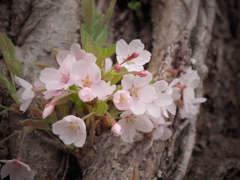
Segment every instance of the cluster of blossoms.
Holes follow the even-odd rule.
[[[198,86],[200,79],[197,73],[188,66],[185,73],[181,73],[180,77],[173,80],[170,84],[163,80],[152,83],[153,79],[152,74],[144,69],[143,65],[149,62],[152,54],[146,50],[140,40],[132,40],[129,45],[123,40],[119,40],[116,46],[116,56],[117,62],[113,67],[111,59],[106,58],[104,66],[99,67],[96,63],[97,58],[93,54],[85,52],[78,43],[72,45],[70,51],[64,50],[59,52],[56,57],[59,67],[58,69],[47,67],[42,70],[39,77],[33,85],[20,78],[15,76],[15,82],[22,88],[16,93],[21,103],[20,110],[24,112],[26,111],[37,93],[43,93],[45,99],[50,100],[45,106],[42,113],[42,119],[45,119],[54,112],[55,106],[66,102],[61,100],[65,99],[69,100],[72,94],[78,95],[78,101],[82,103],[87,109],[86,117],[80,118],[83,114],[73,115],[67,115],[60,120],[52,124],[52,132],[58,136],[67,145],[72,145],[76,147],[81,147],[85,144],[88,126],[86,122],[92,117],[97,118],[101,115],[107,121],[106,126],[111,127],[112,132],[126,142],[134,142],[134,136],[137,130],[151,136],[153,140],[160,140],[165,141],[171,137],[172,131],[167,127],[172,123],[166,121],[170,114],[176,115],[177,106],[179,106],[180,112],[182,118],[190,118],[197,113],[196,103],[201,103],[207,100],[204,98],[195,98],[194,89]],[[28,166],[17,160],[10,160],[2,169],[6,169],[11,166],[26,167],[29,177],[32,172]],[[117,81],[114,82],[117,76],[122,76],[121,85],[116,85]],[[14,176],[14,173],[1,172],[2,178],[7,175]],[[123,111],[118,122],[115,119],[119,111]],[[107,104],[107,108],[99,107],[103,103]],[[107,111],[112,107],[112,114]],[[25,179],[31,179],[26,176]]]

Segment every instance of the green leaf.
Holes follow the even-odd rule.
[[[83,0],[81,4],[82,8],[83,15],[84,21],[86,25],[86,29],[89,34],[91,34],[92,26],[94,17],[95,5],[95,0]]]
[[[18,92],[16,90],[9,81],[2,73],[0,70],[0,82],[5,85],[5,86],[10,93],[11,94],[15,94]]]
[[[133,171],[133,178],[131,179],[135,180],[139,180],[138,174],[137,165],[135,165]]]
[[[22,65],[17,59],[16,61],[15,55],[15,51],[14,46],[11,40],[6,36],[1,33],[0,34],[0,48],[4,57],[4,59],[7,65],[13,79],[13,77],[12,75],[15,75],[21,78],[22,78],[21,67],[22,69]]]
[[[123,78],[123,74],[117,76],[115,76],[111,82],[111,85],[114,85],[115,84]],[[122,67],[122,68],[119,73],[124,72],[126,71],[125,67]]]
[[[105,26],[111,17],[116,3],[118,1],[116,0],[111,0],[110,5],[107,11],[105,18],[103,22],[102,27]]]
[[[56,57],[56,55],[62,50],[52,47],[49,43],[49,46],[53,55]]]
[[[52,130],[51,129],[47,123],[43,120],[36,120],[26,119],[28,120],[21,121],[21,123],[29,126],[35,129]]]
[[[137,1],[138,2],[130,2],[129,1],[128,6],[131,10],[138,11],[141,9],[141,2]]]
[[[87,52],[94,54],[97,59],[96,63],[101,69],[101,65],[104,57],[101,51],[100,47],[98,47],[98,46],[90,36],[86,30],[85,31],[85,26],[84,23],[81,27],[81,37],[83,49]]]
[[[106,26],[101,29],[96,30],[94,31],[93,29],[91,36],[97,45],[99,46],[105,43],[107,39],[108,34],[107,32],[107,28]]]
[[[101,49],[102,53],[104,56],[105,57],[109,57],[116,52],[116,45],[113,45],[108,47],[102,48]]]
[[[57,105],[58,108],[62,117],[64,117],[68,115],[68,109],[66,104],[60,104],[62,105]]]
[[[96,109],[94,110],[94,114],[98,116],[102,116],[106,113],[104,112],[108,110],[108,106],[106,102],[104,101],[98,101]]]
[[[36,62],[32,60],[32,61],[34,64],[34,65],[43,70],[43,69],[48,68],[55,68],[49,65],[41,64]]]
[[[74,147],[74,144],[73,143],[70,145],[71,149],[75,148]]]
[[[34,108],[30,108],[35,115],[39,118],[43,120],[43,121],[48,123],[51,124],[55,124],[53,123],[57,122],[57,120],[56,113],[54,112],[49,115],[49,116],[44,119],[42,119],[42,115],[43,111],[39,109]]]

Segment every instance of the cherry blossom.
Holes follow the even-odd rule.
[[[122,134],[122,129],[120,124],[115,122],[114,122],[112,126],[111,130],[114,134],[114,135],[118,136]]]
[[[167,106],[172,104],[173,102],[173,98],[171,97],[172,89],[169,87],[167,82],[163,80],[159,81],[157,81],[157,82],[153,84],[153,86],[155,89],[155,93],[157,94],[157,98],[155,99],[151,102],[147,104],[146,103],[147,110],[150,115],[155,117],[157,118],[161,116],[161,108],[163,108]]]
[[[117,59],[118,63],[125,67],[128,71],[140,71],[144,69],[143,66],[145,64],[149,62],[151,57],[151,53],[149,51],[145,50],[143,50],[144,48],[144,46],[139,39],[135,40],[132,40],[129,45],[122,39],[118,41],[116,45],[116,51]]]
[[[128,110],[126,111],[120,115],[122,119],[117,122],[120,124],[122,128],[122,132],[121,137],[123,141],[128,142],[133,142],[133,138],[136,133],[136,130],[147,133],[153,130],[153,125],[148,115],[146,114],[139,115],[133,114],[134,113],[130,110]]]
[[[115,106],[118,110],[126,110],[130,108],[132,106],[133,102],[132,98],[129,93],[129,92],[124,90],[121,90],[117,91],[114,95],[113,101]]]
[[[44,119],[51,114],[54,110],[55,105],[56,101],[54,100],[53,99],[50,103],[46,104],[46,105],[43,112],[42,117]]]
[[[129,92],[133,100],[133,104],[130,109],[131,109],[133,113],[139,115],[145,113],[146,109],[146,103],[149,103],[153,101],[156,97],[155,89],[153,86],[149,85],[148,85],[152,79],[152,74],[150,73],[145,77],[136,76],[132,74],[130,74],[124,75],[122,81],[121,81],[123,89]]]
[[[34,174],[33,170],[26,164],[16,159],[11,159],[13,160],[0,160],[0,162],[7,163],[2,167],[1,172],[1,178],[3,179],[9,175],[10,176],[10,180],[20,180],[24,179],[29,180],[33,180]]]
[[[76,85],[82,87],[82,88],[87,87],[91,89],[92,91],[92,95],[95,97],[100,97],[98,98],[104,97],[108,95],[112,94],[116,87],[115,85],[111,86],[109,81],[108,83],[102,80],[101,79],[101,72],[99,68],[96,64],[93,63],[89,65],[85,62],[87,61],[80,60],[80,61],[75,62],[73,66],[73,73],[78,77],[76,81],[75,82]]]
[[[84,102],[90,101],[94,99],[94,96],[92,94],[92,90],[90,88],[86,87],[83,88],[83,89],[79,91],[78,95],[80,99]]]
[[[45,69],[41,71],[41,74],[39,79],[44,83],[46,84],[46,89],[48,90],[52,90],[67,89],[71,86],[73,85],[77,78],[72,72],[72,66],[75,61],[76,61],[73,55],[68,55],[64,60],[58,70],[53,68],[45,68]]]
[[[190,87],[188,87],[183,90],[183,100],[184,104],[183,108],[180,108],[180,112],[181,118],[191,118],[195,115],[197,114],[197,108],[195,104],[202,103],[206,101],[208,99],[204,98],[195,98],[195,94],[194,90]]]
[[[107,71],[111,69],[113,65],[113,63],[112,59],[108,57],[108,58],[105,59],[105,67],[104,71]]]
[[[181,73],[180,77],[179,78],[181,87],[182,86],[191,87],[193,89],[194,89],[199,85],[200,79],[199,75],[198,75],[196,70],[192,70],[192,68],[193,67],[189,66],[185,68],[186,73]]]
[[[52,129],[53,133],[60,136],[59,138],[67,145],[69,145],[73,143],[76,147],[81,147],[84,145],[86,138],[86,126],[83,120],[77,117],[72,115],[67,115],[69,116],[66,116],[61,120],[57,122],[52,125]]]
[[[164,122],[160,124],[155,123],[153,122],[155,130],[154,128],[152,135],[154,140],[158,140],[158,139],[162,141],[164,141],[168,139],[172,136],[172,131],[168,128],[166,127],[172,124],[171,122]]]
[[[61,51],[57,54],[56,59],[57,57],[57,61],[60,66],[62,66],[62,64],[65,58],[70,54],[74,56],[76,60],[76,61],[81,60],[82,60],[86,61],[89,65],[93,63],[95,63],[97,58],[92,54],[91,53],[87,53],[83,50],[79,44],[75,43],[71,46],[71,47],[70,51],[66,50]]]
[[[57,98],[64,95],[68,93],[67,91],[53,90],[47,90],[49,91],[42,92],[44,96],[44,98],[48,100],[48,99],[53,98],[51,97]],[[35,80],[34,85],[36,88],[46,88],[45,82],[44,84],[41,80],[40,82],[40,79],[36,79],[38,80]]]
[[[18,90],[17,95],[19,98],[19,102],[21,102],[22,103],[20,107],[20,110],[24,112],[26,111],[35,95],[34,91],[31,89],[33,89],[33,85],[22,79],[16,76],[14,76],[14,80],[16,83],[17,84],[22,87]]]

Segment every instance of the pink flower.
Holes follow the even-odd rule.
[[[118,136],[122,134],[122,132],[121,125],[118,123],[114,122],[112,126],[111,130],[114,134],[114,135]]]
[[[104,71],[106,71],[110,70],[113,65],[113,63],[112,59],[108,57],[108,58],[105,59],[105,67]]]
[[[2,179],[8,176],[9,175],[11,180],[23,180],[21,179],[33,180],[34,174],[33,170],[26,164],[18,160],[14,159],[10,160],[0,160],[0,162],[7,163],[2,167],[1,172],[1,177]]]
[[[129,92],[124,90],[121,90],[117,91],[114,95],[114,96],[113,100],[114,104],[118,110],[126,110],[130,108],[132,106],[133,102],[132,98],[129,93]]]
[[[147,110],[150,115],[155,117],[157,118],[161,116],[161,108],[169,105],[172,104],[173,100],[171,96],[167,93],[168,91],[168,83],[166,81],[162,80],[161,81],[157,81],[157,82],[153,84],[153,86],[155,89],[155,93],[157,94],[157,98],[155,99],[151,102],[147,104],[146,103]]]
[[[83,49],[81,49],[80,45],[76,43],[74,43],[71,47],[70,51],[66,50],[60,51],[57,55],[56,57],[57,59],[58,64],[61,66],[65,58],[70,54],[74,56],[76,60],[76,61],[81,60],[82,60],[86,61],[89,65],[93,63],[95,63],[96,59],[97,59],[94,55],[90,53],[86,53]]]
[[[116,86],[110,86],[110,82],[106,83],[105,81],[101,80],[101,72],[99,68],[96,64],[92,63],[93,64],[88,65],[86,61],[84,61],[80,60],[80,61],[75,62],[73,66],[73,72],[78,78],[75,82],[76,85],[82,87],[82,88],[87,87],[91,89],[92,90],[92,94],[94,97],[98,97],[100,98],[106,96],[110,94],[115,90]]]
[[[191,118],[195,115],[197,114],[197,108],[195,104],[202,103],[206,101],[208,99],[204,98],[195,98],[195,93],[193,89],[194,88],[188,87],[183,90],[183,97],[184,107],[182,108],[180,108],[180,112],[181,118]]]
[[[154,123],[154,125],[155,129],[153,131],[152,136],[153,134],[153,139],[156,140],[161,139],[159,140],[164,141],[168,139],[172,136],[172,131],[168,128],[166,127],[173,123],[169,122],[165,122],[167,123],[163,122],[165,123],[159,124],[159,125]]]
[[[194,89],[199,85],[200,79],[199,75],[198,75],[196,70],[192,70],[192,67],[190,66],[185,68],[186,73],[181,73],[180,78],[179,76],[180,84],[181,86],[185,86],[190,87],[193,89]]]
[[[134,73],[135,75],[139,75],[140,77],[144,77],[148,75],[148,71],[144,70],[140,71],[137,72],[136,70]]]
[[[67,91],[50,90],[49,90],[48,91],[42,92],[44,96],[44,98],[48,100],[48,99],[53,98],[51,97],[57,98],[64,95],[68,93]],[[46,88],[45,82],[44,84],[41,80],[40,82],[40,79],[38,79],[34,82],[34,86],[37,88]]]
[[[122,66],[118,64],[117,63],[114,67],[114,68],[118,73],[122,68]]]
[[[143,132],[149,132],[153,130],[153,125],[148,115],[145,114],[141,115],[136,115],[130,110],[128,110],[126,111],[120,115],[122,119],[118,122],[121,126],[122,128],[122,132],[121,137],[123,141],[128,142],[133,142],[133,138],[136,133],[136,130]]]
[[[78,95],[80,99],[84,102],[86,102],[90,101],[94,99],[94,96],[92,94],[92,90],[90,88],[86,87],[83,88],[83,89],[79,91]]]
[[[44,119],[50,115],[54,110],[55,105],[55,101],[52,101],[46,105],[43,112],[42,117]]]
[[[35,95],[34,91],[31,89],[33,89],[33,85],[32,85],[26,81],[16,76],[14,76],[14,80],[19,86],[23,86],[18,90],[17,95],[19,98],[19,102],[21,102],[22,103],[20,107],[20,110],[24,112],[26,111]]]
[[[119,64],[123,63],[122,66],[123,66],[129,71],[140,71],[144,69],[143,66],[145,64],[149,62],[151,57],[151,53],[149,51],[145,50],[143,50],[144,48],[144,44],[142,44],[140,40],[132,40],[129,45],[122,39],[118,41],[116,45],[116,50],[117,60]],[[124,63],[122,62],[127,61]]]
[[[77,117],[72,115],[68,115],[61,120],[57,122],[52,125],[52,130],[54,134],[59,135],[60,135],[60,139],[67,145],[69,145],[73,143],[76,147],[81,147],[84,145],[86,138],[86,126],[83,120]]]
[[[73,74],[72,73],[72,66],[75,61],[76,61],[73,55],[68,55],[64,60],[58,70],[54,68],[45,68],[45,69],[41,71],[41,74],[39,79],[44,83],[46,84],[46,89],[48,90],[52,90],[67,89],[74,84],[75,81],[77,77]]]
[[[148,85],[152,79],[152,74],[150,73],[145,77],[136,76],[132,74],[130,74],[124,75],[122,81],[121,81],[123,89],[129,92],[133,100],[133,104],[130,109],[131,109],[133,113],[138,115],[143,114],[145,113],[146,109],[146,103],[149,103],[153,101],[156,97],[155,89],[153,86],[149,85]]]

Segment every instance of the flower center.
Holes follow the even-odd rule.
[[[69,123],[68,128],[72,134],[76,133],[79,127],[77,122],[70,122],[70,125]]]
[[[125,100],[126,102],[126,99],[124,95],[125,94],[120,94],[120,102],[122,106],[124,103]]]
[[[142,87],[138,87],[138,85],[135,86],[137,87],[134,86],[129,90],[131,95],[137,97],[141,96],[140,92],[138,91],[142,89]]]
[[[17,162],[14,162],[14,168],[20,168],[21,166],[21,164]]]
[[[87,77],[86,75],[82,80],[83,86],[86,87],[90,87],[93,83],[93,78],[92,81],[87,73]]]
[[[66,84],[67,84],[70,78],[70,74],[68,73],[67,73],[64,69],[62,73],[61,71],[60,80],[60,81]]]

